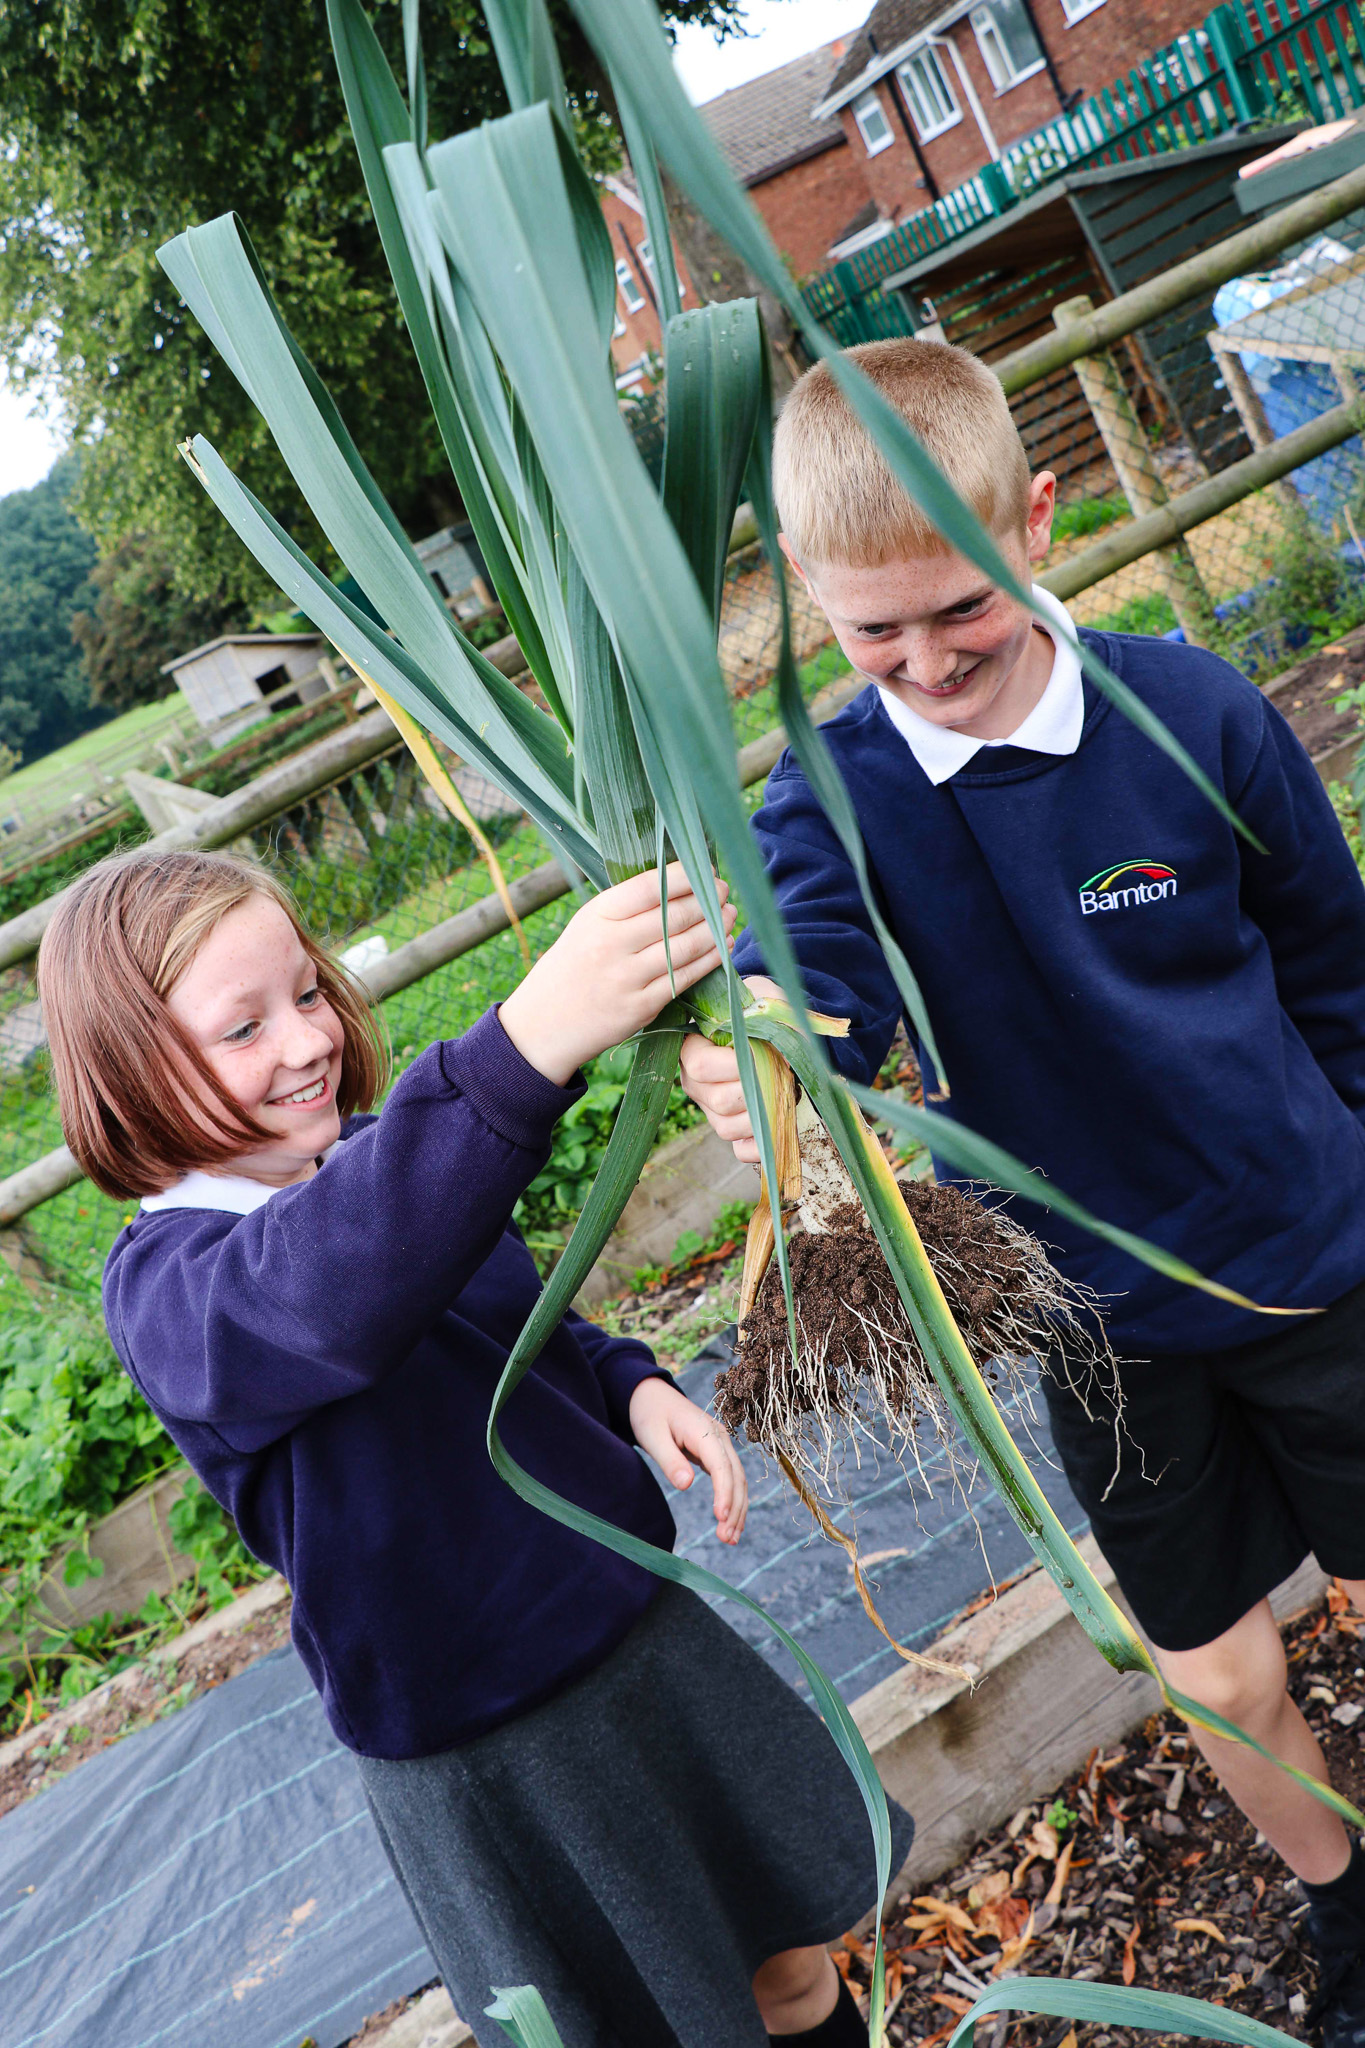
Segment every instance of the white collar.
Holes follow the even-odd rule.
[[[279,1190],[244,1176],[220,1175],[193,1169],[165,1191],[143,1197],[140,1206],[149,1211],[183,1208],[226,1211],[240,1215],[249,1214],[269,1200]]]
[[[141,1198],[140,1207],[150,1211],[184,1208],[216,1210],[245,1215],[264,1205],[273,1195],[284,1191],[244,1176],[214,1174],[192,1169],[166,1190]],[[336,1148],[334,1143],[320,1158],[320,1167],[331,1157]]]
[[[964,768],[982,747],[1017,746],[1032,751],[1063,756],[1077,752],[1085,715],[1080,663],[1075,648],[1075,627],[1065,607],[1040,585],[1033,585],[1034,602],[1061,631],[1048,634],[1055,644],[1052,671],[1042,697],[1014,732],[1002,738],[983,740],[930,722],[880,684],[879,691],[884,708],[931,783],[939,785]]]

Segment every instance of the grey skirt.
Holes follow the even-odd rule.
[[[426,1759],[357,1761],[383,1844],[456,2008],[483,2048],[506,2048],[506,2035],[484,2015],[493,1987],[534,1984],[545,1999],[567,2048],[766,2048],[767,2037],[750,1991],[754,1971],[778,1951],[833,1940],[875,1903],[871,1831],[860,1795],[820,1719],[764,1660],[692,1593],[669,1584],[604,1664],[545,1705],[467,1745]],[[914,1822],[893,1803],[893,1875],[909,1854]]]

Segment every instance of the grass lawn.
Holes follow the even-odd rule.
[[[30,808],[36,813],[72,799],[78,793],[92,793],[102,772],[116,775],[137,762],[141,755],[191,713],[179,692],[156,703],[137,707],[78,737],[63,747],[17,770],[0,785],[0,807],[11,810],[20,807]]]

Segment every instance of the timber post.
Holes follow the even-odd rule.
[[[1073,367],[1119,480],[1137,517],[1158,510],[1168,504],[1169,496],[1115,359],[1107,349],[1077,358]],[[1187,541],[1182,534],[1155,552],[1160,580],[1189,643],[1207,645],[1214,608]],[[1095,307],[1089,295],[1081,294],[1053,307],[1053,323],[1062,330],[1094,315]]]

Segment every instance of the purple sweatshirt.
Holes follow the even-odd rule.
[[[534,1262],[510,1220],[514,1203],[549,1157],[552,1126],[582,1090],[555,1086],[519,1056],[491,1011],[460,1039],[430,1047],[401,1077],[379,1118],[354,1118],[315,1178],[276,1192],[249,1213],[181,1206],[141,1210],[115,1241],[104,1272],[104,1304],[112,1342],[129,1373],[210,1493],[231,1513],[251,1551],[283,1574],[294,1592],[293,1637],[339,1739],[358,1753],[391,1759],[428,1755],[469,1741],[535,1706],[604,1660],[648,1605],[661,1582],[526,1505],[493,1472],[483,1436],[496,1381],[540,1289]],[[543,1483],[643,1539],[671,1549],[675,1530],[661,1490],[633,1444],[627,1410],[636,1385],[659,1370],[643,1344],[617,1340],[570,1312],[510,1400],[501,1428],[510,1453]]]

